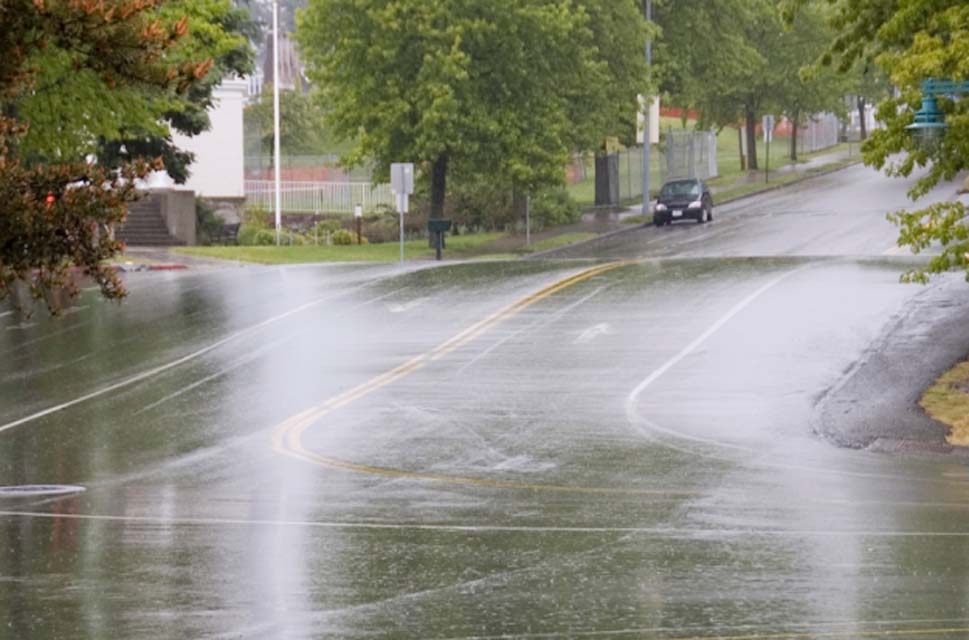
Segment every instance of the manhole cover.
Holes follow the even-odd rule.
[[[45,496],[54,496],[67,495],[81,493],[85,491],[85,487],[73,485],[22,485],[18,486],[0,486],[0,498]]]

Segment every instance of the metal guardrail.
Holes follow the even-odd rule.
[[[352,214],[356,205],[360,203],[365,213],[373,212],[380,206],[394,206],[394,198],[389,184],[374,185],[368,182],[300,182],[286,181],[281,183],[282,211],[286,213],[309,213]],[[274,208],[275,183],[270,180],[246,180],[245,185],[246,203],[270,211]]]

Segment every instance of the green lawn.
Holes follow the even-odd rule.
[[[372,262],[391,262],[399,260],[399,243],[382,243],[380,244],[340,246],[236,246],[180,247],[173,250],[177,253],[188,255],[264,264],[299,264],[303,263],[367,261]],[[528,248],[523,246],[509,250],[508,235],[501,233],[486,233],[448,237],[444,257],[454,259],[471,259],[504,260],[517,258],[524,254],[550,250],[595,237],[595,233],[582,232],[557,235],[534,243]],[[405,241],[405,259],[429,259],[435,256],[434,250],[429,248],[426,239]]]
[[[355,261],[392,262],[400,259],[400,247],[398,243],[382,243],[378,244],[335,246],[316,245],[293,246],[236,246],[182,247],[174,249],[178,253],[198,256],[265,264],[292,264],[326,262],[348,262]],[[479,254],[483,247],[505,235],[500,233],[479,234],[448,237],[445,257],[460,258]],[[435,251],[429,248],[427,239],[405,241],[405,259],[425,259],[434,257]]]

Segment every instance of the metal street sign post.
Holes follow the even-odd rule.
[[[404,260],[404,215],[408,212],[409,200],[409,195],[413,194],[414,190],[414,167],[413,163],[393,163],[391,166],[391,189],[396,197],[396,204],[400,222],[400,260],[402,264]]]
[[[526,242],[526,247],[531,247],[530,218],[530,195],[527,195],[525,202],[525,220]]]
[[[354,214],[357,236],[357,241],[358,245],[362,245],[362,218],[363,212],[361,204],[356,204],[354,210]]]
[[[764,137],[766,149],[765,168],[765,182],[769,182],[770,143],[771,143],[773,136],[773,132],[775,125],[775,119],[773,115],[765,115],[763,118]]]

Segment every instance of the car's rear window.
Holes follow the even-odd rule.
[[[663,186],[661,192],[661,196],[696,196],[700,195],[700,188],[698,183],[694,181],[678,181],[668,183]]]

